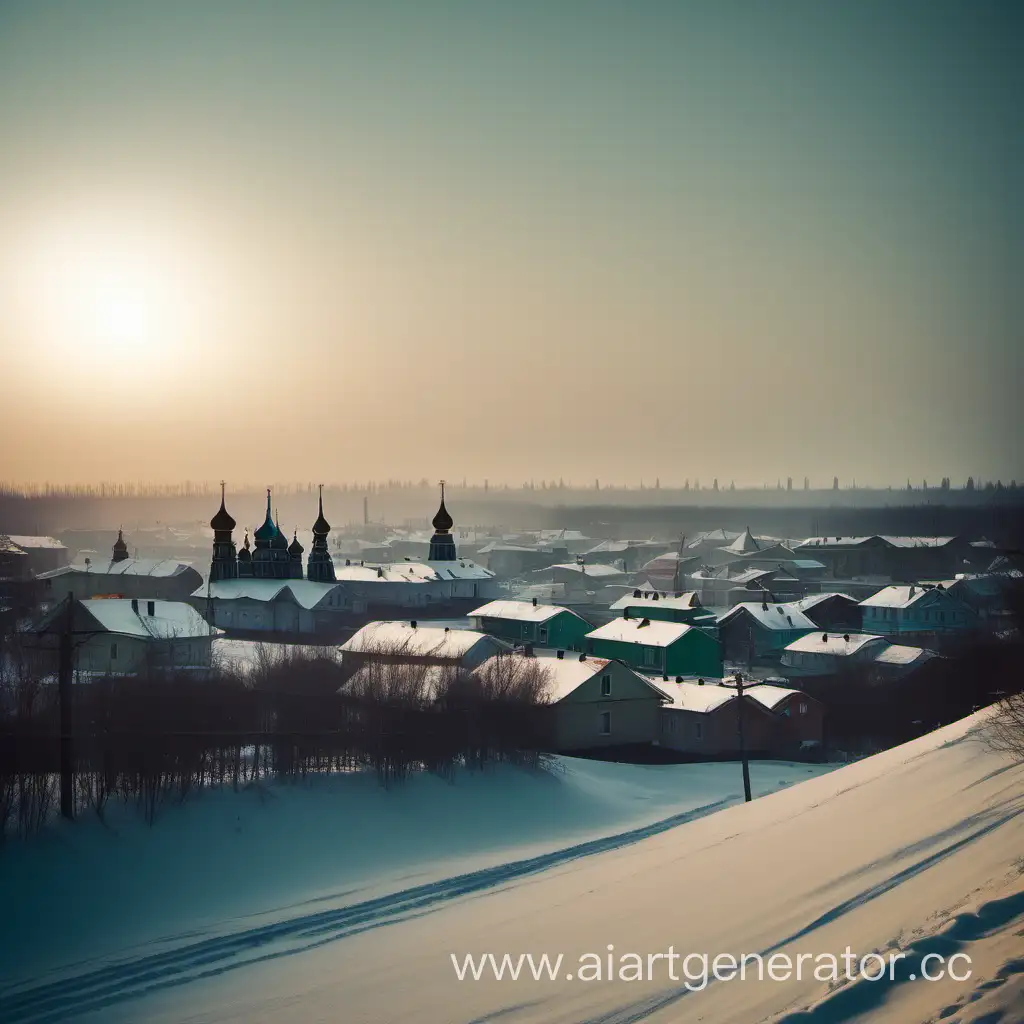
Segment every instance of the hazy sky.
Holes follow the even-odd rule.
[[[526,2],[141,2],[0,0],[0,480],[115,479],[339,480],[395,477],[610,480],[830,480],[834,473],[876,483],[973,475],[1023,479],[1024,279],[1024,8],[1015,3],[848,3]]]

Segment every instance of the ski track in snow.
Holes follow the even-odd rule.
[[[739,802],[731,796],[632,830],[566,847],[553,852],[452,877],[336,909],[304,915],[230,934],[203,939],[162,953],[144,955],[43,984],[20,984],[0,994],[0,1019],[6,1024],[54,1024],[162,990],[304,951],[373,929],[430,913],[459,898],[484,892],[572,861],[625,847]]]

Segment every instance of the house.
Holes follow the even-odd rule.
[[[722,676],[722,660],[719,644],[713,636],[698,627],[680,623],[654,620],[645,618],[616,618],[586,635],[587,653],[611,659],[617,659],[638,670],[684,675]]]
[[[687,574],[699,568],[702,563],[700,557],[685,553],[671,551],[658,556],[645,563],[637,572],[634,578],[635,582],[648,584],[654,588],[675,592],[685,588]]]
[[[199,587],[190,597],[191,603],[217,627],[237,633],[328,634],[351,624],[351,616],[365,612],[366,604],[344,584],[295,579],[253,578],[220,579]]]
[[[649,589],[635,589],[630,593],[616,600],[610,607],[610,611],[619,613],[626,618],[642,618],[646,617],[657,620],[699,625],[712,627],[716,626],[715,614],[702,606],[699,597],[695,591],[677,593],[660,591]]]
[[[974,628],[978,622],[976,613],[964,603],[951,595],[942,586],[889,585],[861,602],[863,628],[885,635],[916,634],[932,634],[940,632],[963,632]]]
[[[377,621],[366,624],[340,647],[343,664],[359,667],[371,660],[395,663],[453,664],[472,669],[499,653],[509,653],[512,649],[510,645],[496,638],[476,631],[435,626],[422,626],[415,620],[405,621]]]
[[[688,680],[652,680],[670,698],[660,712],[659,745],[698,758],[739,757],[738,727],[739,701],[743,701],[744,750],[751,756],[772,757],[794,757],[820,748],[823,740],[824,708],[821,703],[800,690],[757,682],[746,685],[741,699],[733,679],[727,678],[716,683]]]
[[[70,593],[75,599],[82,600],[100,596],[147,599],[152,598],[168,601],[186,601],[204,581],[202,575],[190,565],[172,559],[140,559],[126,558],[121,560],[87,561],[81,564],[71,564],[39,574],[43,588],[42,599],[62,600]]]
[[[778,657],[786,646],[806,633],[816,629],[814,622],[794,604],[761,602],[741,602],[718,618],[719,637],[726,659],[749,662],[757,659]]]
[[[474,627],[478,630],[511,642],[580,651],[583,639],[593,626],[576,613],[558,605],[540,603],[535,599],[531,601],[501,600],[493,601],[470,612]]]
[[[807,616],[818,628],[832,632],[855,632],[861,629],[861,612],[859,600],[846,594],[835,592],[824,592],[810,595],[795,602],[795,606]]]
[[[586,553],[587,557],[597,556],[601,561],[620,565],[625,572],[632,572],[654,557],[664,548],[664,543],[652,539],[642,540],[604,540],[589,549]]]
[[[843,579],[860,576],[889,575],[891,564],[890,553],[893,547],[887,540],[879,536],[826,536],[809,538],[796,546],[795,553],[798,557],[813,559],[825,565],[825,571],[828,576]]]
[[[481,547],[477,556],[486,561],[486,567],[497,575],[505,577],[514,577],[546,567],[559,560],[569,556],[568,548],[536,547],[513,543],[496,541]]]
[[[961,570],[965,561],[969,563],[976,555],[966,538],[955,536],[896,536],[886,535],[881,538],[889,545],[887,573],[894,579],[904,581],[914,581],[935,576],[952,575]]]
[[[619,661],[556,649],[535,649],[531,656],[518,653],[497,655],[483,663],[475,672],[483,677],[508,672],[512,659],[525,666],[534,665],[543,673],[550,710],[550,743],[553,750],[566,752],[652,744],[657,737],[660,709],[666,698],[658,687]]]
[[[374,564],[346,559],[344,565],[335,565],[334,572],[336,581],[345,583],[352,595],[360,600],[371,612],[384,613],[398,609],[458,608],[464,610],[499,594],[494,572],[468,559],[457,559],[424,562],[404,561]]]
[[[75,635],[74,652],[76,672],[84,675],[139,675],[151,671],[208,672],[212,662],[212,640],[218,634],[189,603],[157,600],[119,599],[97,599],[75,600],[72,612],[72,628]],[[47,613],[34,631],[43,635],[48,646],[56,647],[67,607],[62,603]]]
[[[63,543],[51,536],[20,535],[9,535],[9,540],[28,556],[28,568],[32,574],[36,575],[63,567],[69,563],[70,553]]]
[[[782,651],[781,662],[787,676],[807,675],[811,676],[840,674],[854,665],[871,663],[877,655],[889,645],[885,638],[879,635],[860,633],[844,633],[812,632],[794,640]]]

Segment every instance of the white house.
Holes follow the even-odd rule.
[[[82,600],[97,596],[114,596],[126,598],[151,598],[172,601],[186,601],[202,583],[203,576],[189,564],[170,559],[140,559],[126,558],[121,560],[106,559],[68,565],[42,573],[38,577],[44,584],[44,599],[62,600],[69,593]]]
[[[891,585],[860,602],[864,629],[886,635],[924,633],[966,630],[976,626],[977,616],[973,610],[939,586]]]
[[[346,616],[365,612],[365,603],[344,584],[292,579],[252,578],[237,578],[211,582],[198,588],[191,596],[191,604],[205,614],[212,605],[211,622],[220,628],[243,632],[306,634],[330,631],[343,625]]]
[[[496,638],[471,630],[432,626],[421,626],[416,620],[406,621],[377,621],[366,624],[340,647],[343,662],[361,666],[369,660],[393,662],[423,662],[435,664],[455,664],[467,668],[474,668],[491,656],[512,651],[511,646]]]
[[[205,672],[211,668],[211,642],[219,631],[211,627],[192,606],[184,602],[129,599],[94,599],[74,602],[72,625],[75,635],[75,670],[86,675],[135,675],[151,671],[174,671]],[[46,615],[37,628],[47,639],[48,645],[55,646],[65,606],[59,605]]]
[[[805,635],[787,645],[782,653],[781,662],[790,675],[828,675],[840,672],[851,665],[869,663],[883,650],[889,646],[888,641],[880,635],[853,633],[840,634],[823,632],[813,632]]]
[[[335,565],[335,579],[342,582],[371,609],[390,607],[406,609],[422,609],[459,602],[478,602],[496,597],[499,592],[494,572],[468,559],[457,559],[444,561],[404,561],[374,564],[357,564],[348,559],[344,565]]]

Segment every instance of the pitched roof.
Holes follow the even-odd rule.
[[[518,653],[496,655],[483,662],[475,671],[480,674],[498,670],[504,658],[520,659],[519,664],[535,666],[544,672],[546,679],[546,695],[551,703],[556,703],[568,696],[590,679],[606,670],[610,663],[608,659],[565,651],[562,658],[558,658],[558,653],[555,649],[537,648],[531,656]],[[660,696],[661,692],[647,679],[624,666],[620,666],[620,671],[629,671],[640,679]]]
[[[944,590],[937,587],[923,587],[919,585],[891,585],[883,588],[876,593],[860,602],[861,607],[907,608],[929,594],[943,594],[951,600],[956,601],[956,599],[946,595]]]
[[[469,617],[476,618],[484,617],[543,623],[548,621],[560,613],[567,612],[575,617],[580,618],[576,613],[564,607],[552,604],[535,604],[531,601],[503,600],[494,600],[469,612]]]
[[[537,571],[542,572],[548,572],[555,568],[579,573],[583,575],[594,577],[605,576],[622,576],[627,574],[614,566],[597,563],[589,563],[581,564],[573,562],[553,565]]]
[[[340,588],[338,583],[324,583],[305,580],[241,578],[210,582],[200,587],[192,594],[192,598],[205,598],[209,596],[219,600],[230,600],[247,599],[268,602],[290,595],[298,605],[308,610],[315,608],[332,592]]]
[[[866,646],[886,643],[884,638],[877,635],[858,633],[839,634],[819,631],[804,636],[787,645],[784,651],[801,653],[824,654],[836,657],[845,657],[854,655]]]
[[[54,537],[46,536],[24,535],[8,535],[10,540],[19,547],[25,550],[43,549],[62,550],[66,550],[65,545]]]
[[[800,629],[815,630],[818,626],[794,603],[784,603],[744,602],[736,605],[717,619],[720,625],[740,616],[745,612],[754,618],[762,627],[773,630],[796,630]]]
[[[611,621],[587,634],[588,639],[633,643],[656,647],[666,647],[680,639],[695,626],[661,620],[652,620],[636,618],[619,618]]]
[[[613,611],[636,608],[653,607],[688,610],[701,607],[699,596],[694,590],[675,594],[648,589],[635,588],[641,591],[638,597],[634,591],[616,600],[609,608]]]
[[[212,636],[220,632],[209,625],[193,607],[185,602],[157,600],[150,602],[140,600],[135,602],[127,599],[92,599],[80,602],[81,606],[99,625],[106,632],[145,638],[172,639],[186,639]],[[150,603],[154,608],[154,616],[146,614]]]
[[[39,574],[39,579],[53,579],[69,575],[118,576],[143,576],[157,578],[168,578],[178,576],[190,570],[199,573],[191,565],[171,559],[128,559],[117,561],[90,562],[89,564],[75,563]]]
[[[885,665],[908,666],[920,661],[922,663],[938,656],[935,652],[923,648],[910,646],[889,644],[878,653],[873,660],[877,663]]]
[[[459,660],[480,644],[491,647],[496,651],[509,648],[507,644],[485,634],[472,630],[425,626],[413,626],[408,621],[376,621],[367,624],[354,634],[340,649],[347,653],[363,653],[407,654],[414,657],[432,657],[442,659]]]
[[[802,611],[806,611],[814,608],[826,601],[836,598],[841,598],[855,605],[859,603],[857,599],[840,592],[823,592],[821,593],[808,595],[792,603],[797,608]]]

